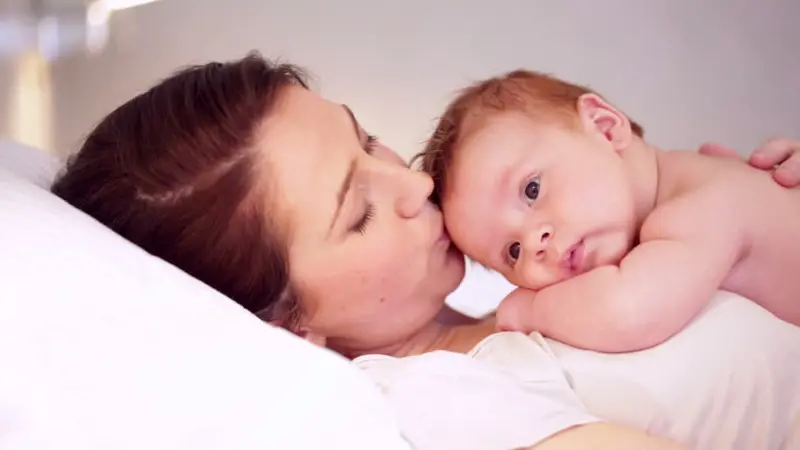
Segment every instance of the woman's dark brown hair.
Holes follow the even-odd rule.
[[[283,89],[292,85],[307,87],[302,71],[292,66],[273,64],[255,53],[240,60],[226,63],[212,63],[183,69],[119,107],[99,123],[52,187],[52,192],[150,253],[165,260],[219,291],[266,320],[278,320],[290,329],[297,314],[297,301],[290,286],[287,250],[275,220],[270,220],[268,206],[269,171],[254,147],[264,131],[264,119],[275,112]]]

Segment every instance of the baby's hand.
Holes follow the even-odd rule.
[[[496,313],[496,328],[500,331],[519,331],[527,334],[535,330],[536,326],[534,312],[535,292],[524,288],[517,288],[505,297],[498,307]]]

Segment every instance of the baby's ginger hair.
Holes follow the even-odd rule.
[[[433,177],[434,189],[430,200],[441,206],[441,197],[446,179],[446,175],[452,163],[454,148],[469,126],[470,119],[485,118],[487,114],[513,110],[526,113],[536,120],[546,120],[570,127],[575,127],[577,120],[577,102],[581,95],[595,92],[587,87],[567,82],[540,72],[525,70],[516,70],[506,74],[475,83],[460,91],[456,97],[447,107],[423,151],[413,159],[420,160],[422,170]],[[641,138],[645,131],[636,121],[630,120],[633,133]]]

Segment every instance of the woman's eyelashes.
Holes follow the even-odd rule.
[[[350,231],[364,234],[368,225],[373,218],[375,213],[375,209],[373,204],[367,202],[363,212],[357,221],[350,227]],[[377,136],[366,133],[366,139],[363,147],[365,152],[371,155],[378,145],[379,140]]]
[[[357,232],[364,235],[367,226],[374,216],[375,212],[374,207],[371,203],[367,203],[364,211],[356,223],[351,226],[350,231],[353,232]]]
[[[377,136],[368,134],[366,136],[366,142],[364,146],[364,149],[366,153],[371,154],[374,150],[377,145],[379,140]]]

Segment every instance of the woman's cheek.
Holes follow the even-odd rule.
[[[377,254],[376,259],[372,261],[373,267],[381,272],[380,278],[385,282],[381,283],[394,291],[406,284],[411,265],[414,264],[414,259],[408,250],[404,251],[399,242],[392,242],[392,244],[384,247]]]

